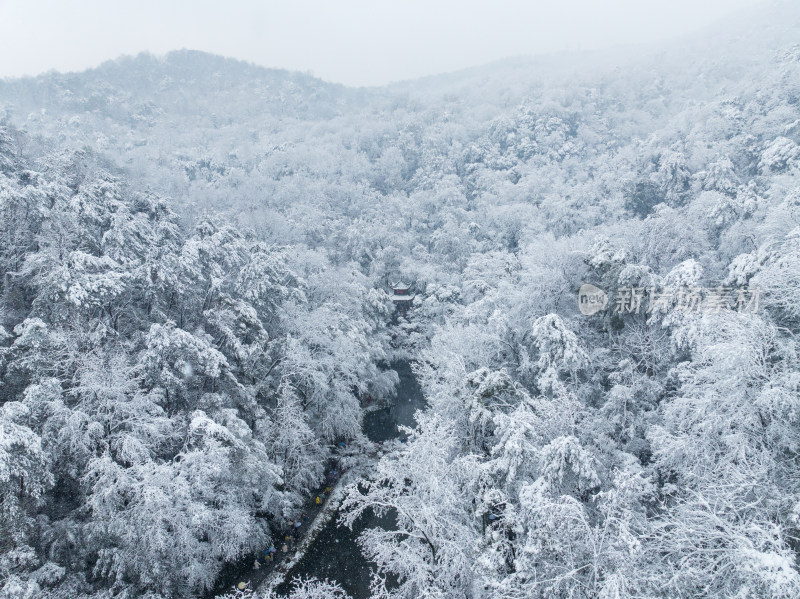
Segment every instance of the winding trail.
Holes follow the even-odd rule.
[[[339,507],[347,486],[368,475],[371,468],[382,452],[374,457],[366,459],[363,465],[345,472],[337,482],[325,504],[305,531],[305,536],[293,550],[289,560],[260,570],[244,567],[239,571],[238,580],[249,582],[252,588],[257,588],[259,597],[269,589],[283,595],[288,594],[293,579],[297,577],[314,577],[338,582],[355,599],[369,599],[372,568],[361,553],[357,540],[364,530],[378,526],[389,528],[393,525],[392,516],[379,517],[367,512],[353,525],[353,530],[338,525]],[[426,406],[424,397],[408,361],[400,361],[390,364],[400,378],[395,400],[391,406],[366,413],[363,428],[369,440],[388,449],[401,437],[397,426],[414,426],[414,413]]]
[[[314,577],[338,582],[354,599],[369,599],[372,566],[363,556],[356,541],[364,530],[378,526],[390,528],[393,524],[391,515],[379,518],[372,514],[365,514],[354,523],[352,530],[338,524],[338,507],[346,485],[368,474],[369,468],[368,464],[358,472],[353,471],[351,478],[341,480],[336,490],[341,494],[330,497],[328,512],[316,535],[282,581],[273,587],[279,594],[287,594],[295,577]],[[396,401],[389,407],[366,414],[364,421],[364,430],[370,440],[388,445],[401,436],[397,426],[414,426],[414,412],[425,407],[425,399],[408,362],[396,362],[391,365],[398,372],[400,379]],[[270,588],[268,584],[261,589]]]
[[[264,585],[261,589],[274,588],[279,594],[287,594],[295,577],[314,577],[338,582],[354,599],[366,599],[370,598],[371,565],[363,556],[356,541],[364,530],[380,526],[388,528],[394,525],[392,516],[377,517],[371,513],[365,514],[354,523],[352,530],[338,524],[338,508],[346,485],[368,474],[370,463],[348,479],[340,481],[336,491],[341,494],[332,496],[329,505],[329,512],[319,530],[300,557],[280,583],[274,586]],[[423,394],[408,362],[396,362],[391,365],[398,372],[400,379],[396,401],[389,407],[366,414],[364,421],[364,431],[372,442],[389,444],[401,436],[397,426],[414,426],[414,413],[426,405]]]

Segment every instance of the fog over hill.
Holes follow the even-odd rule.
[[[338,513],[344,526],[373,511],[394,517],[395,527],[365,530],[356,561],[370,562],[375,599],[464,598],[800,597],[800,479],[800,178],[800,7],[784,3],[761,8],[670,44],[504,60],[466,70],[378,87],[354,88],[191,50],[119,58],[85,72],[0,80],[0,598],[105,599],[206,597],[278,545],[286,532],[340,470],[361,482],[345,490]],[[397,363],[410,384],[409,362],[427,400],[413,428],[378,448],[364,434],[364,414],[399,401]],[[343,572],[335,582],[299,581],[293,599],[342,597]],[[414,306],[406,312],[390,284],[409,282]],[[251,588],[225,597],[270,596]]]

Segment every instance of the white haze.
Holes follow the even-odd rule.
[[[196,49],[250,61],[260,65],[309,72],[326,80],[352,85],[374,85],[455,70],[511,56],[573,50],[584,50],[662,40],[692,32],[743,8],[759,4],[759,0],[673,0],[667,3],[660,0],[559,0],[472,2],[410,0],[405,2],[367,2],[359,0],[286,2],[245,0],[217,3],[206,0],[165,2],[154,0],[124,3],[93,0],[66,3],[56,0],[0,0],[0,77],[32,75],[50,70],[69,71],[82,70],[123,54],[136,54],[144,50],[158,54],[181,48]]]

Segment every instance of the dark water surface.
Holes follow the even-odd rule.
[[[355,599],[369,599],[372,565],[364,559],[356,540],[365,529],[377,527],[391,528],[395,522],[392,514],[379,518],[369,511],[354,523],[353,530],[338,525],[338,511],[320,532],[303,557],[289,573],[286,580],[290,581],[296,577],[313,577],[336,581]],[[366,414],[364,421],[364,430],[371,441],[382,442],[399,437],[398,425],[414,426],[414,412],[425,407],[424,397],[408,362],[396,362],[391,365],[400,375],[397,397],[392,406]],[[276,588],[277,593],[287,594],[291,586],[290,582],[285,582]]]

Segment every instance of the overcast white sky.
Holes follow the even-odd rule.
[[[201,0],[0,0],[0,77],[36,74],[49,70],[82,70],[123,54],[134,54],[146,50],[159,54],[182,48],[203,50],[254,62],[265,66],[307,71],[327,80],[354,85],[371,85],[459,69],[514,55],[596,48],[669,38],[698,29],[744,7],[762,2],[758,0],[499,0],[476,2],[469,0],[230,0],[219,2]]]

